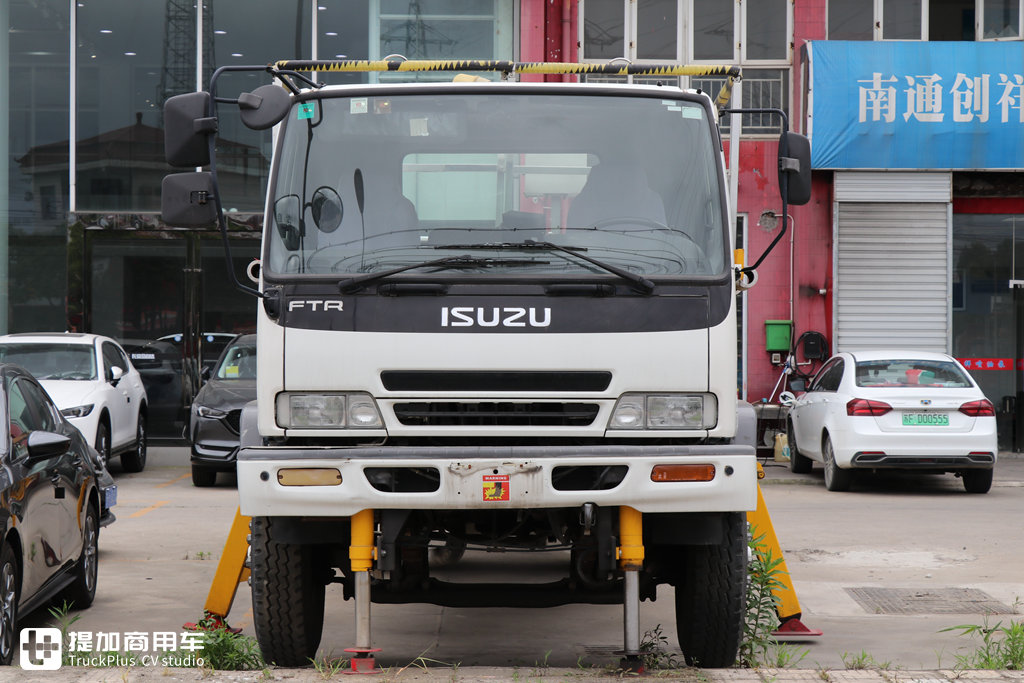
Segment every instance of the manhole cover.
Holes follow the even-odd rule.
[[[900,588],[848,587],[844,589],[867,613],[879,614],[1015,614],[1015,609],[996,600],[984,592],[976,589],[964,588]]]

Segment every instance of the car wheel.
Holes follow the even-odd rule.
[[[95,447],[104,465],[108,467],[110,459],[111,451],[110,430],[105,421],[101,420],[97,425],[97,429],[95,443]]]
[[[217,472],[209,469],[197,467],[194,464],[191,469],[192,483],[197,487],[211,487],[215,485]]]
[[[5,542],[3,548],[0,552],[0,664],[7,665],[12,663],[16,640],[17,630],[17,606],[20,589],[20,578],[17,560],[13,547],[9,542]]]
[[[838,467],[835,460],[833,446],[830,438],[826,436],[823,443],[824,479],[827,490],[832,491],[848,491],[852,482],[852,472]]]
[[[968,493],[983,494],[988,492],[992,486],[993,478],[993,469],[976,469],[974,470],[967,470],[962,473],[962,477],[964,488]]]
[[[90,504],[87,509],[82,531],[83,548],[75,569],[74,582],[66,589],[65,596],[75,609],[83,609],[89,607],[93,602],[96,593],[98,572],[98,537],[99,531],[98,514],[95,506]]]
[[[789,448],[790,458],[789,465],[792,472],[802,474],[810,473],[812,469],[812,461],[808,458],[800,453],[797,444],[794,427],[791,420],[787,420],[787,439]]]
[[[137,431],[135,447],[133,451],[125,453],[121,456],[122,466],[126,472],[134,473],[141,472],[145,468],[147,456],[147,443],[146,420],[145,415],[140,412],[137,422]]]

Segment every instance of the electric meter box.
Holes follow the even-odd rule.
[[[790,351],[792,342],[792,330],[793,324],[791,320],[765,320],[765,348],[767,352],[786,352]]]

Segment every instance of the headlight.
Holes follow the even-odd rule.
[[[616,405],[609,422],[609,429],[649,430],[697,430],[713,428],[717,423],[717,403],[714,396],[709,394],[626,394],[621,397]]]
[[[61,413],[64,417],[71,418],[79,418],[84,417],[90,414],[94,407],[94,404],[88,404],[62,409]]]
[[[193,406],[196,414],[200,417],[211,419],[221,419],[227,416],[227,412],[198,404]]]
[[[278,395],[276,402],[277,425],[283,428],[304,429],[378,429],[384,426],[375,402],[370,395],[363,393],[341,394],[316,394],[284,393]]]

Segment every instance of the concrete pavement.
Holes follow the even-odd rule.
[[[1010,606],[1024,591],[1022,526],[1017,521],[1024,512],[1024,456],[1002,454],[992,493],[982,496],[965,495],[958,481],[949,475],[922,482],[895,476],[867,482],[849,494],[825,493],[819,468],[808,475],[793,475],[784,464],[767,463],[763,489],[809,626],[826,631],[824,637],[796,645],[807,652],[792,670],[684,670],[651,672],[651,678],[739,683],[779,683],[809,681],[864,683],[927,683],[947,681],[1024,681],[1022,672],[953,671],[956,650],[970,643],[941,629],[958,623],[981,623],[979,615],[892,615],[867,611],[850,597],[851,587],[974,587]],[[205,554],[218,549],[197,532],[232,506],[231,484],[204,491],[192,490],[180,449],[167,449],[143,475],[114,475],[125,482],[119,522],[105,531],[101,546],[101,566],[129,569],[115,579],[101,578],[100,595],[75,628],[111,629],[111,615],[119,616],[121,628],[146,630],[145,613],[158,611],[169,625],[195,613],[215,564]],[[595,652],[611,648],[582,648],[587,644],[621,643],[621,624],[613,608],[597,607],[570,618],[561,607],[532,618],[531,634],[502,629],[501,623],[466,628],[465,622],[479,623],[476,616],[418,606],[379,606],[381,632],[394,616],[388,610],[402,609],[405,621],[400,640],[388,635],[390,657],[381,659],[383,671],[377,680],[424,681],[591,681],[625,677],[610,665],[572,666],[575,654],[544,656],[545,643],[559,642],[558,634],[578,651]],[[319,681],[332,677],[331,672],[306,669],[206,673],[192,670],[149,667],[95,669],[73,668],[34,673],[14,667],[0,671],[0,681]],[[166,516],[156,535],[164,537],[143,554],[131,549],[137,521],[154,519]],[[324,641],[346,643],[350,617],[343,613],[328,619]],[[671,600],[642,605],[644,627],[669,620]],[[433,623],[431,661],[417,660],[420,644],[406,639]],[[231,620],[251,635],[251,616],[243,586]],[[129,582],[167,580],[174,590],[139,594]],[[587,641],[578,644],[579,622],[593,621]],[[999,523],[978,523],[981,513]],[[611,620],[607,633],[598,621]],[[1000,614],[992,620],[1020,619]],[[584,661],[610,661],[597,655]],[[875,669],[847,669],[861,664]],[[211,535],[219,538],[220,521]]]

